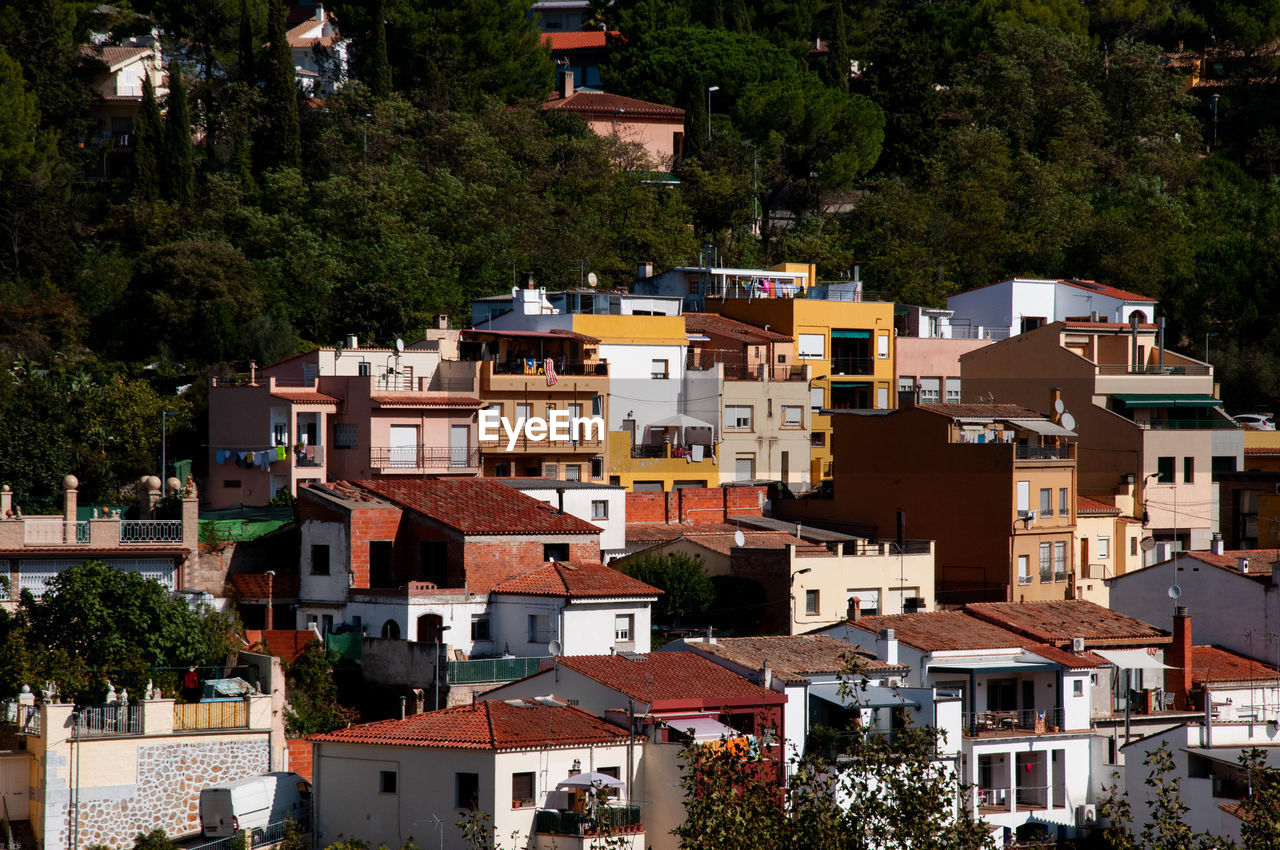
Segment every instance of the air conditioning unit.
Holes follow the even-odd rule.
[[[1072,639],[1071,647],[1073,652],[1079,653],[1085,651],[1085,639],[1081,637],[1077,637]]]
[[[1018,520],[1033,520],[1035,517],[1035,511],[1031,510],[1018,510]],[[1280,485],[1276,486],[1280,489]]]
[[[1076,814],[1077,826],[1092,826],[1096,824],[1097,820],[1097,809],[1095,804],[1085,804],[1077,806]]]

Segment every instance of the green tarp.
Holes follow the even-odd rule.
[[[1178,407],[1193,407],[1200,408],[1221,407],[1224,403],[1214,396],[1203,394],[1116,394],[1111,397],[1126,404],[1130,408]]]
[[[359,663],[362,657],[362,645],[363,635],[358,632],[349,632],[340,634],[328,633],[325,638],[326,650],[335,651],[341,659]]]

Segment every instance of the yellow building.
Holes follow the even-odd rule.
[[[707,298],[706,310],[791,336],[795,341],[795,361],[810,368],[811,449],[810,456],[810,480],[814,482],[831,477],[831,416],[820,414],[820,410],[891,409],[896,406],[893,389],[895,346],[892,302],[830,300],[813,297],[799,298]],[[789,263],[778,270],[792,270]],[[821,292],[810,289],[811,296]]]

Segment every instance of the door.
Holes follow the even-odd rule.
[[[393,467],[408,468],[416,467],[418,436],[418,426],[391,425],[389,429],[389,465]]]
[[[450,429],[450,466],[454,468],[468,467],[469,445],[469,425],[452,425]]]
[[[11,820],[29,820],[30,755],[23,755],[18,757],[0,758],[0,795],[3,799]]]

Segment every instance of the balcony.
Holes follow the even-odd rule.
[[[643,827],[640,807],[635,805],[608,805],[598,807],[592,816],[567,810],[549,809],[539,809],[535,814],[534,827],[537,847],[576,848],[603,846],[600,842],[607,842],[609,846],[614,846],[611,837],[623,847],[643,846]],[[551,841],[542,841],[545,835]]]
[[[808,364],[798,365],[771,365],[762,363],[753,365],[737,364],[724,366],[724,376],[726,380],[753,381],[793,382],[807,382],[809,378],[809,368]]]
[[[72,714],[73,727],[81,737],[99,737],[133,735],[140,735],[144,733],[143,710],[142,704],[113,704],[81,709]]]
[[[994,710],[975,713],[966,713],[963,717],[965,737],[1023,737],[1029,735],[1058,733],[1062,726],[1062,710],[1055,708],[1042,708],[1026,710]]]
[[[1009,812],[1029,812],[1065,807],[1065,789],[1057,786],[1030,785],[1018,785],[1014,787],[1003,786],[987,787],[978,787],[974,789],[974,801],[980,815],[994,815]]]
[[[845,375],[868,376],[874,374],[875,359],[869,356],[833,356],[830,361],[831,375]]]
[[[412,473],[427,470],[466,472],[478,470],[481,462],[480,448],[469,449],[419,445],[387,447],[375,447],[370,449],[370,467],[384,473]]]
[[[1187,364],[1149,365],[1117,364],[1097,364],[1098,375],[1167,375],[1190,376],[1207,376],[1211,374],[1212,370],[1208,364],[1186,363]]]
[[[535,657],[503,658],[475,659],[464,661],[448,661],[447,680],[451,685],[487,684],[512,681],[523,678],[538,672],[544,659]]]
[[[1076,457],[1076,444],[1072,443],[1060,446],[1016,445],[1015,450],[1015,459],[1021,461],[1058,461],[1071,460]]]
[[[249,729],[249,709],[248,702],[242,699],[205,701],[195,703],[174,705],[174,731],[198,730]]]
[[[120,544],[159,543],[183,543],[183,524],[181,520],[142,520],[138,521],[120,521]]]
[[[77,521],[69,522],[55,518],[25,518],[23,530],[24,536],[24,544],[34,546],[83,545],[90,543],[90,529],[88,521]]]
[[[487,365],[492,375],[515,375],[545,377],[545,357],[543,360],[531,359],[522,359],[502,361],[489,361]],[[566,360],[550,357],[553,361],[553,369],[556,377],[571,376],[608,376],[608,363],[598,361]]]

